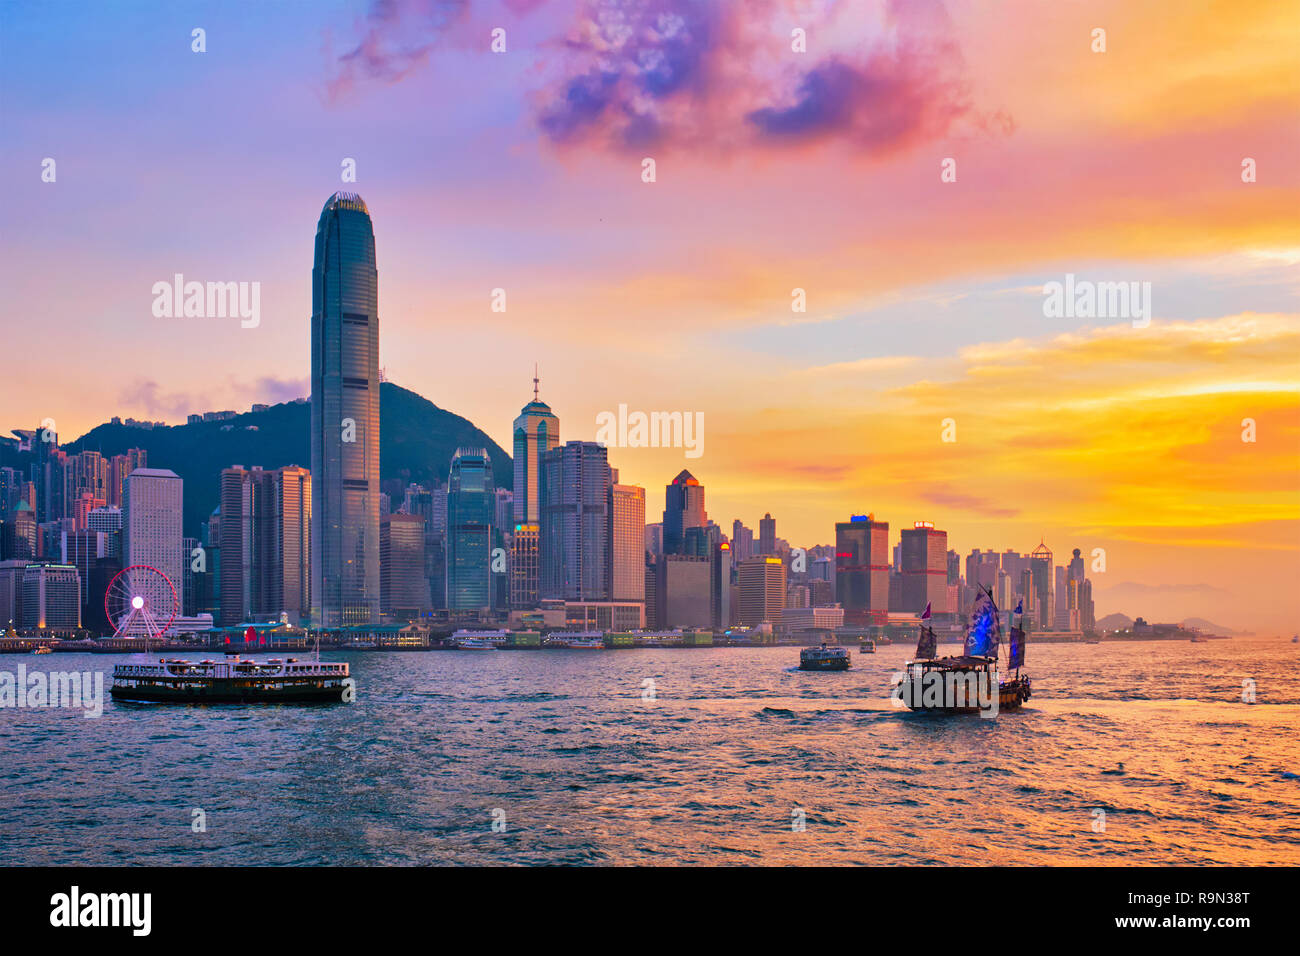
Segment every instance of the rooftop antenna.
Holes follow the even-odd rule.
[[[539,401],[539,389],[538,366],[535,362],[535,371],[533,380],[534,384],[534,400]]]

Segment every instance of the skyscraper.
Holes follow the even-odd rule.
[[[723,542],[721,529],[717,524],[709,523],[702,526],[687,528],[685,532],[683,550],[687,555],[705,557],[710,564],[710,590],[711,624],[715,627],[725,627],[730,623],[731,547]]]
[[[318,223],[312,281],[311,465],[312,483],[311,533],[312,621],[326,627],[378,623],[380,595],[379,522],[380,403],[378,365],[377,273],[373,227],[366,205],[358,195],[336,192],[325,204]]]
[[[947,605],[947,532],[935,528],[932,522],[917,521],[913,528],[901,530],[901,564],[903,593],[900,606],[894,610],[922,613],[928,602],[934,615],[953,611]]]
[[[536,524],[521,524],[515,524],[511,542],[511,559],[509,564],[510,582],[509,602],[512,609],[529,609],[537,606],[538,600],[540,572],[539,555],[539,544],[540,526]]]
[[[141,577],[141,596],[145,597],[155,618],[168,614],[178,604],[183,585],[182,568],[182,547],[183,481],[172,471],[164,469],[138,468],[127,477],[123,495],[123,566],[144,565],[154,568],[170,580],[176,592],[154,577]]]
[[[774,555],[776,551],[775,521],[770,514],[766,513],[759,523],[759,555]]]
[[[753,546],[754,538],[752,529],[747,528],[740,519],[735,519],[733,523],[731,546],[733,561],[737,563],[744,561],[753,555]]]
[[[540,597],[576,601],[608,599],[609,591],[608,545],[609,523],[608,512],[611,477],[606,448],[599,443],[571,441],[542,455],[540,544],[541,568]]]
[[[278,530],[280,563],[279,610],[287,612],[291,622],[296,623],[310,614],[312,481],[310,472],[301,466],[289,465],[273,472],[278,510]]]
[[[836,524],[836,597],[845,610],[845,622],[851,624],[886,623],[889,607],[890,566],[889,562],[888,523],[875,521],[873,514],[851,516],[850,521]]]
[[[26,501],[20,500],[14,509],[10,519],[0,531],[0,559],[15,560],[36,560],[38,547],[38,526],[33,509]]]
[[[539,524],[541,513],[540,487],[541,459],[544,454],[559,445],[559,421],[548,405],[539,400],[539,381],[535,370],[534,385],[534,400],[523,407],[513,424],[513,461],[514,467],[513,508],[515,524]]]
[[[1040,539],[1040,544],[1031,552],[1029,568],[1034,596],[1035,619],[1038,626],[1044,629],[1050,628],[1053,624],[1054,608],[1053,589],[1054,585],[1053,554]]]
[[[254,465],[250,470],[237,465],[222,471],[219,509],[222,517],[215,530],[221,560],[219,578],[220,624],[231,625],[254,620],[273,620],[286,612],[295,623],[308,609],[311,475],[299,465],[268,471]]]
[[[269,474],[258,467],[247,469],[236,465],[222,470],[219,504],[223,518],[219,530],[219,544],[223,558],[219,583],[221,610],[220,625],[233,625],[256,619],[266,619],[277,612],[271,608],[269,591],[274,575],[274,526],[273,492]]]
[[[447,493],[448,527],[446,541],[446,577],[447,607],[454,611],[485,610],[492,607],[491,554],[493,535],[492,523],[495,511],[495,489],[491,462],[484,448],[459,448],[452,460]]]
[[[645,489],[638,486],[619,484],[616,471],[610,488],[609,509],[610,527],[609,536],[610,600],[644,602],[645,586],[644,576],[645,570]]]
[[[400,619],[409,620],[416,618],[430,608],[430,597],[424,549],[424,517],[417,515],[391,514],[382,517],[380,525],[381,587],[381,607],[384,612]]]
[[[707,515],[705,511],[704,488],[688,470],[682,470],[666,488],[666,502],[663,517],[663,554],[685,554],[685,531],[689,528],[707,525]]]
[[[742,625],[753,626],[766,622],[775,624],[781,621],[786,599],[786,573],[784,564],[780,558],[760,555],[751,558],[741,563],[738,568],[738,620]]]
[[[696,627],[707,628],[713,625],[711,561],[703,555],[665,554],[658,559],[654,574],[654,595],[657,606],[653,626],[660,628]]]

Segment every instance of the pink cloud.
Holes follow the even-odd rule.
[[[881,25],[865,38],[847,37],[841,23],[794,18],[784,5],[768,0],[725,2],[711,0],[589,0],[558,48],[558,67],[536,97],[537,122],[545,137],[559,145],[592,144],[615,150],[677,147],[788,146],[832,138],[841,139],[872,153],[884,153],[947,134],[955,122],[968,117],[978,129],[990,126],[972,111],[963,62],[941,3],[889,4],[877,10]],[[792,53],[789,23],[805,22],[819,52]]]
[[[425,62],[438,37],[466,15],[469,8],[468,0],[371,0],[367,14],[356,26],[361,35],[357,44],[331,64],[332,73],[327,84],[328,97],[332,101],[349,92],[363,79],[389,84],[401,81]]]

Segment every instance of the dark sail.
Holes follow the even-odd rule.
[[[937,657],[937,638],[932,628],[927,624],[922,626],[915,656],[916,660],[931,659]]]
[[[1008,669],[1016,669],[1022,666],[1024,662],[1025,640],[1023,628],[1018,625],[1013,625],[1010,631]]]
[[[980,591],[971,612],[964,650],[965,655],[991,657],[996,656],[1000,642],[1001,632],[1000,614],[989,590],[985,588]]]

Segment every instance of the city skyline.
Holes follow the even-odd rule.
[[[471,14],[430,38],[431,53],[370,78],[344,52],[369,42],[393,50],[383,24],[324,11],[266,10],[258,30],[235,30],[217,7],[195,7],[212,41],[203,61],[188,49],[188,22],[152,17],[96,61],[124,98],[95,123],[65,93],[86,83],[72,63],[104,13],[88,12],[84,32],[58,33],[7,10],[11,46],[0,73],[12,96],[13,136],[2,160],[16,185],[5,262],[16,311],[42,316],[65,370],[52,382],[47,363],[19,363],[5,397],[6,428],[54,418],[68,437],[88,431],[100,409],[152,419],[308,395],[302,218],[327,193],[356,188],[381,213],[385,334],[378,361],[393,379],[470,419],[508,450],[522,385],[537,361],[568,440],[592,441],[598,413],[619,407],[702,411],[709,431],[701,461],[672,448],[610,448],[625,482],[647,488],[646,513],[659,514],[665,479],[687,467],[705,481],[718,524],[773,513],[788,540],[825,543],[835,522],[869,509],[897,528],[932,519],[964,548],[1105,548],[1108,571],[1095,577],[1098,604],[1167,619],[1197,615],[1289,632],[1300,606],[1287,585],[1300,571],[1297,451],[1296,223],[1296,92],[1283,63],[1245,52],[1253,30],[1295,36],[1294,20],[1264,4],[1205,12],[1157,32],[1153,10],[1048,11],[1012,5],[1038,46],[997,32],[991,16],[959,4],[934,21],[879,7],[904,66],[924,67],[943,40],[962,36],[956,69],[903,136],[865,149],[871,130],[833,125],[781,141],[774,123],[698,150],[672,97],[660,97],[662,137],[634,150],[609,145],[620,131],[554,112],[559,92],[587,66],[580,51],[543,60],[555,38],[590,20],[585,5]],[[259,166],[243,170],[234,154],[171,136],[154,142],[167,174],[137,181],[109,126],[136,103],[161,54],[177,88],[147,91],[161,110],[175,96],[218,123],[238,117],[260,145]],[[834,16],[814,24],[806,66],[786,59],[780,30],[769,40],[720,28],[698,53],[706,64],[738,52],[756,83],[846,62],[862,31]],[[158,319],[149,313],[150,286],[179,272],[205,280],[261,281],[263,319],[255,330],[218,319]],[[1044,317],[1042,286],[1073,276],[1153,282],[1152,323]],[[435,95],[438,121],[424,129],[377,116],[417,115],[430,90],[455,89],[466,75],[481,81],[484,98],[471,110]],[[333,58],[301,47],[263,64],[258,51],[301,29],[334,39]],[[1220,70],[1213,85],[1179,68],[1178,48],[1213,49]],[[485,16],[507,24],[511,53],[487,54]],[[128,199],[151,232],[110,230]],[[1100,56],[1086,42],[1094,20],[1106,20],[1112,46]],[[290,149],[276,125],[299,113],[301,140]],[[690,78],[705,105],[722,107],[703,74]],[[940,183],[940,159],[957,157],[957,182]],[[642,155],[658,159],[657,182],[640,181]],[[339,183],[340,161],[356,159],[357,185]],[[57,182],[40,182],[42,157],[59,160]],[[53,112],[63,133],[54,142],[37,117]],[[791,312],[791,289],[807,290],[808,312]],[[1242,157],[1258,162],[1258,182],[1241,181]],[[495,288],[507,291],[506,312],[490,311]],[[101,362],[120,370],[105,396]],[[69,66],[51,78],[33,64],[49,61]],[[1017,82],[1027,65],[1040,79],[1034,89]],[[458,356],[492,356],[490,372]],[[59,280],[74,261],[86,282]],[[1247,418],[1257,426],[1256,442],[1241,441]],[[1127,85],[1124,113],[1107,108]],[[559,76],[529,81],[539,63]],[[35,110],[31,84],[49,93]],[[951,417],[957,441],[940,437]]]

